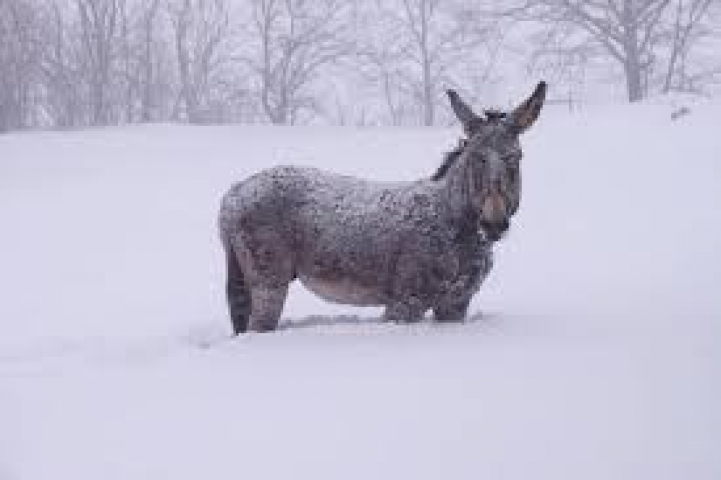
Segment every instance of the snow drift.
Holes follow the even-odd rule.
[[[721,186],[717,105],[699,105],[677,122],[670,119],[670,106],[661,103],[570,112],[548,110],[524,142],[522,206],[509,237],[497,248],[496,267],[471,308],[477,314],[466,324],[399,326],[376,322],[378,311],[323,303],[298,287],[291,291],[281,332],[223,341],[230,331],[223,298],[223,261],[214,223],[220,196],[232,182],[275,163],[303,164],[374,179],[407,180],[430,175],[457,137],[457,130],[151,126],[66,133],[35,133],[0,137],[0,476],[1,480],[80,478],[294,478],[715,479],[721,477],[721,413],[721,298],[718,294]],[[342,164],[332,162],[339,150],[350,161]]]

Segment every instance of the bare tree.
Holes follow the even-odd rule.
[[[588,69],[594,59],[598,57],[599,46],[593,41],[585,38],[580,40],[572,25],[558,25],[551,28],[544,28],[526,36],[528,45],[533,45],[527,57],[526,71],[529,76],[543,78],[553,85],[553,97],[547,99],[546,104],[563,103],[571,109],[575,108],[581,103],[585,86]]]
[[[375,28],[369,29],[362,52],[372,67],[371,71],[381,87],[392,123],[399,124],[406,108],[401,98],[409,98],[418,111],[418,117],[422,125],[433,125],[436,121],[436,106],[442,87],[458,83],[458,74],[454,82],[452,73],[456,65],[465,64],[481,65],[484,58],[488,59],[493,56],[481,50],[497,42],[491,41],[494,29],[491,23],[474,4],[449,0],[377,0],[372,15]]]
[[[173,32],[180,87],[180,97],[186,119],[191,123],[223,122],[226,104],[238,93],[230,80],[228,71],[232,58],[232,43],[234,34],[232,30],[228,5],[225,0],[180,0],[169,8]]]
[[[607,56],[615,61],[623,70],[628,101],[635,102],[646,96],[653,82],[654,72],[660,69],[663,57],[668,56],[663,82],[663,91],[670,90],[674,81],[683,76],[683,70],[689,58],[692,44],[697,39],[712,0],[543,0],[528,5],[534,16],[556,28],[571,26],[583,31]],[[576,45],[583,44],[586,39],[577,39]],[[564,46],[568,49],[573,48],[570,42]]]
[[[120,40],[120,20],[121,12],[125,5],[125,0],[76,0],[79,22],[82,62],[89,90],[90,114],[90,121],[92,125],[107,125],[114,121],[112,96],[114,74],[118,55],[117,51]]]
[[[251,0],[252,20],[249,35],[249,48],[245,57],[257,84],[262,108],[269,121],[275,124],[295,124],[303,111],[317,111],[320,107],[315,95],[311,90],[324,67],[338,61],[351,51],[351,44],[345,36],[347,8],[345,0]]]
[[[38,11],[32,2],[23,0],[0,0],[0,73],[0,132],[31,127],[36,112],[35,103],[41,64],[42,45],[40,39],[40,27]]]
[[[160,9],[160,0],[150,0],[139,13],[138,60],[137,70],[140,94],[140,110],[139,117],[141,122],[148,122],[162,117],[159,106],[162,102],[161,97],[168,95],[169,87],[163,88],[163,69],[165,53],[163,40],[158,33],[158,28]]]
[[[123,6],[120,11],[119,72],[119,81],[121,89],[118,102],[126,122],[145,122],[169,117],[174,96],[174,70],[171,65],[173,50],[167,39],[169,31],[162,15],[161,0],[150,0],[143,2],[133,2]]]
[[[667,64],[663,78],[662,92],[666,93],[672,90],[693,90],[689,70],[693,46],[703,38],[713,33],[705,21],[708,17],[709,9],[716,0],[675,0],[671,10],[671,16],[665,37],[661,40],[668,43],[669,52]]]

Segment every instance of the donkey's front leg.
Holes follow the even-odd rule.
[[[257,332],[266,332],[276,330],[287,294],[288,290],[288,285],[280,287],[253,286],[251,290],[251,312],[249,322],[249,330]]]
[[[390,321],[401,323],[413,323],[421,321],[423,319],[426,309],[418,299],[412,298],[401,301],[397,301],[387,305],[384,314],[384,319]]]

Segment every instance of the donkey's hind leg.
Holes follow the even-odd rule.
[[[277,327],[290,284],[294,277],[294,264],[292,252],[282,234],[271,228],[256,227],[237,238],[234,244],[236,250],[240,252],[243,259],[243,272],[249,287],[251,300],[251,308],[248,326],[250,330],[259,332],[272,331]]]
[[[239,261],[238,257],[230,246],[226,246],[227,277],[226,284],[226,293],[230,316],[234,334],[237,335],[246,331],[248,327],[248,322],[251,309],[251,293],[245,280]]]

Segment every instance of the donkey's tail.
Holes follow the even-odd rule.
[[[227,271],[226,291],[228,306],[234,333],[236,335],[246,332],[248,327],[249,316],[251,311],[251,298],[250,291],[243,275],[239,258],[230,242],[223,242],[225,250]]]

